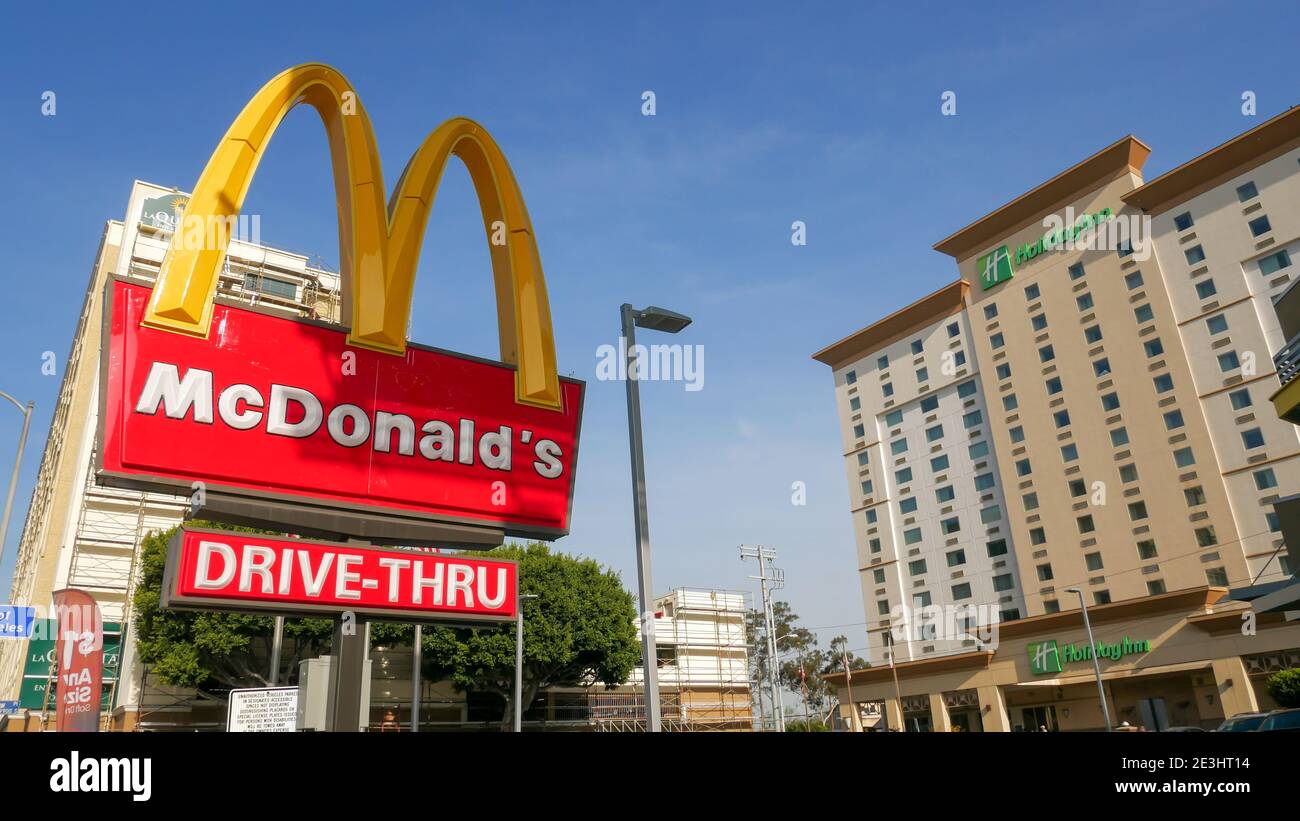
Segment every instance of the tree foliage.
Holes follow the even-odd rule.
[[[862,669],[869,666],[866,660],[858,657],[848,650],[848,639],[843,635],[833,638],[828,649],[822,649],[814,632],[800,625],[798,616],[787,602],[776,601],[772,604],[779,662],[775,667],[778,682],[783,691],[796,695],[796,704],[801,706],[805,699],[811,716],[826,711],[835,695],[835,688],[824,679],[827,674],[843,672],[846,658],[850,670]],[[746,618],[747,637],[752,648],[750,659],[751,674],[761,698],[767,697],[771,673],[763,612],[751,609]],[[795,713],[803,711],[797,707]]]
[[[1266,687],[1268,692],[1281,707],[1288,708],[1300,707],[1300,667],[1275,672],[1266,681]]]

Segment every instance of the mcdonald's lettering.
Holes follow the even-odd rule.
[[[370,121],[349,83],[329,66],[310,64],[286,70],[257,92],[227,131],[188,197],[169,198],[167,224],[187,227],[174,231],[153,288],[117,278],[108,284],[105,300],[97,479],[104,484],[185,493],[198,481],[209,491],[355,515],[359,510],[551,540],[568,532],[584,385],[558,376],[549,303],[536,243],[524,202],[502,151],[482,127],[464,118],[450,120],[433,130],[412,156],[386,208],[382,174]],[[236,219],[263,152],[283,117],[300,102],[317,109],[329,138],[340,227],[340,255],[346,327],[293,319],[217,299],[217,282],[230,235],[222,228]],[[495,283],[500,361],[490,361],[407,343],[413,281],[426,222],[444,166],[453,154],[465,163],[478,195]]]

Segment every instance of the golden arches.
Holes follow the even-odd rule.
[[[336,69],[320,64],[306,64],[282,72],[260,89],[231,125],[200,176],[168,248],[143,322],[146,326],[203,337],[208,335],[220,268],[229,239],[224,228],[238,214],[269,139],[290,109],[303,102],[317,109],[327,132],[338,208],[341,266],[346,283],[344,310],[351,313],[349,344],[397,354],[405,352],[415,273],[429,213],[448,157],[459,156],[469,170],[479,201],[490,248],[496,293],[501,360],[516,365],[516,398],[520,403],[559,409],[560,395],[552,324],[540,258],[523,198],[503,153],[485,129],[465,117],[448,120],[432,132],[411,158],[386,209],[381,167],[371,123],[350,84]]]

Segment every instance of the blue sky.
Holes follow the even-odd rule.
[[[759,542],[778,549],[788,582],[784,597],[825,638],[844,631],[861,648],[863,619],[830,373],[809,354],[956,277],[955,265],[931,244],[1128,132],[1152,145],[1148,179],[1287,108],[1300,98],[1293,47],[1300,16],[1294,3],[1186,2],[1168,5],[1095,2],[1053,13],[1041,4],[640,4],[637,9],[552,3],[461,6],[315,3],[290,12],[269,4],[201,6],[57,11],[30,3],[9,12],[0,37],[0,209],[7,289],[0,305],[0,389],[38,403],[0,577],[6,585],[58,389],[58,377],[41,376],[42,351],[66,355],[103,222],[121,217],[134,178],[190,188],[228,122],[262,83],[289,65],[316,60],[336,65],[354,83],[375,124],[389,185],[426,132],[455,114],[481,120],[504,147],[527,200],[546,270],[562,371],[589,380],[572,534],[559,546],[597,558],[635,580],[623,385],[594,380],[597,347],[617,340],[617,305],[655,303],[690,314],[696,323],[676,340],[705,346],[705,390],[664,382],[643,385],[655,585],[754,589],[736,545]],[[497,354],[488,256],[467,173],[452,166],[439,193],[418,272],[412,339],[490,357]],[[325,139],[313,112],[293,112],[272,142],[244,210],[261,215],[263,241],[337,261],[337,231]],[[8,473],[20,415],[0,406],[0,477]],[[957,117],[940,116],[940,94],[957,93]],[[1244,90],[1257,94],[1259,117],[1241,115]],[[41,94],[57,93],[57,116],[41,117]],[[807,223],[807,246],[790,244],[793,220]],[[640,115],[644,90],[657,94],[657,116]],[[805,507],[790,502],[795,480],[808,486]]]

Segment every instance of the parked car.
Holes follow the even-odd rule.
[[[1235,715],[1223,721],[1215,731],[1220,732],[1244,732],[1255,731],[1267,716],[1269,714],[1261,712],[1257,713],[1244,713]]]
[[[1173,726],[1166,728],[1165,732],[1207,732],[1204,728],[1193,726]]]
[[[1300,732],[1300,707],[1270,712],[1258,728],[1257,732],[1280,732],[1285,731]]]

